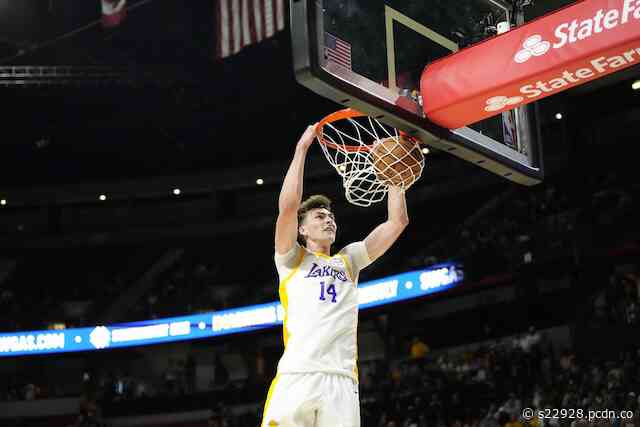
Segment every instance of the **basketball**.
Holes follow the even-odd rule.
[[[391,137],[378,141],[371,152],[371,159],[376,177],[385,185],[392,185],[407,189],[420,177],[424,166],[424,156],[418,144],[414,141],[405,137],[395,138]]]

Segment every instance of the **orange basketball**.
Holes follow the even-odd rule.
[[[388,138],[378,141],[371,152],[371,158],[376,176],[383,184],[397,186],[407,189],[420,177],[424,166],[424,156],[418,144],[414,141],[407,138],[401,137],[396,140],[396,138]]]

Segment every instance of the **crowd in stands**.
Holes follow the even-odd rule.
[[[619,425],[640,421],[640,347],[635,347],[609,358],[580,357],[567,348],[555,349],[545,335],[532,328],[524,334],[448,349],[431,350],[419,337],[406,349],[406,357],[393,360],[383,359],[361,363],[360,378],[362,426],[379,427],[539,427],[543,425],[538,414],[552,414],[555,408],[573,410],[572,414],[565,412],[565,416],[547,417],[544,425],[558,427],[617,425],[609,419],[578,420],[578,414],[595,417],[594,411],[606,409],[625,410],[633,419]],[[258,426],[263,402],[225,399],[213,405],[213,414],[208,425],[219,425],[225,427],[253,427]],[[241,415],[233,415],[232,409],[234,405],[256,404]],[[525,408],[532,408],[533,417],[522,415]],[[137,405],[145,405],[144,400],[137,399]]]
[[[614,324],[639,325],[640,306],[640,276],[634,272],[630,272],[622,275],[616,274],[612,274],[606,287],[598,292],[595,296],[591,298],[592,306],[590,307],[589,320],[593,325],[610,325]]]
[[[426,426],[537,427],[541,425],[538,419],[525,420],[521,414],[522,409],[581,408],[585,414],[590,410],[606,409],[629,410],[639,417],[640,403],[636,394],[640,388],[640,348],[636,346],[613,356],[606,357],[575,354],[570,348],[554,349],[547,338],[533,328],[520,335],[489,340],[478,344],[448,349],[431,349],[427,337],[416,337],[409,343],[402,342],[402,350],[389,358],[360,363],[360,380],[363,426],[388,427],[421,427]],[[133,373],[118,371],[105,371],[95,377],[88,373],[84,382],[91,391],[85,406],[94,407],[91,418],[82,412],[78,416],[78,425],[85,425],[89,419],[99,424],[100,407],[108,414],[143,410],[147,413],[181,405],[185,410],[207,407],[214,409],[217,415],[208,422],[228,427],[257,426],[269,379],[264,377],[242,382],[232,381],[220,371],[215,374],[217,382],[209,392],[199,393],[194,390],[195,370],[192,360],[172,360],[162,377],[152,381],[145,380]],[[640,281],[634,265],[612,273],[610,282],[602,286],[587,303],[588,318],[595,322],[613,325],[632,322],[629,307],[638,302]],[[37,382],[37,377],[8,382],[3,392],[3,400],[31,400],[58,396],[57,388]],[[546,421],[553,426],[606,425],[601,423],[587,423],[564,419]],[[232,408],[238,405],[253,405],[241,415],[233,415]]]
[[[132,320],[148,319],[222,310],[242,306],[273,301],[277,300],[277,288],[273,285],[274,275],[270,265],[268,271],[247,270],[241,266],[222,264],[218,264],[211,257],[211,250],[208,246],[200,248],[194,247],[187,249],[178,263],[158,277],[149,293],[135,305],[127,315]],[[260,281],[255,283],[257,277]]]
[[[453,230],[449,230],[447,236],[412,258],[408,267],[413,268],[450,259],[464,260],[479,276],[504,270],[559,254],[612,245],[622,234],[629,238],[629,229],[640,200],[639,188],[627,180],[612,173],[604,176],[593,176],[586,182],[570,182],[570,178],[551,180],[525,191],[508,192],[489,202],[483,215],[474,215]],[[602,241],[601,236],[607,237],[610,241]]]
[[[502,426],[506,416],[502,406],[512,392],[524,407],[567,407],[567,399],[587,409],[593,402],[608,403],[604,407],[621,407],[625,394],[638,391],[640,352],[626,352],[620,359],[596,360],[581,358],[566,352],[558,356],[538,332],[530,330],[523,335],[500,341],[491,341],[470,350],[434,351],[422,340],[416,337],[409,343],[399,344],[407,347],[407,358],[362,363],[360,369],[364,420],[368,420],[366,425],[389,426],[434,425],[465,425]],[[170,360],[161,378],[151,379],[120,370],[103,371],[89,382],[95,387],[96,400],[109,406],[128,405],[133,408],[144,406],[155,407],[158,401],[193,401],[195,394],[195,363],[193,358]],[[640,301],[640,280],[636,264],[615,267],[607,284],[603,283],[585,303],[587,323],[594,325],[637,325],[636,308]],[[236,403],[257,404],[254,418],[259,416],[259,403],[268,387],[269,378],[264,377],[264,367],[261,376],[242,381],[230,381],[221,360],[216,358],[216,383],[211,385],[211,391],[200,395],[207,401],[211,399],[229,404]],[[14,376],[3,377],[2,401],[44,399],[65,396],[60,388],[43,382],[36,372],[30,376],[24,372]],[[245,414],[240,422],[227,423],[228,427],[251,425],[251,415]],[[216,409],[231,419],[226,405]],[[595,378],[592,385],[585,383],[585,378]],[[422,413],[414,408],[432,408]],[[458,399],[466,403],[458,409]],[[622,377],[616,368],[624,367]],[[500,336],[494,332],[485,336]],[[474,402],[475,408],[467,403]]]
[[[126,247],[122,248],[67,249],[54,252],[38,252],[26,253],[15,257],[14,266],[0,281],[0,332],[10,332],[20,330],[46,329],[77,327],[93,324],[100,318],[106,308],[149,268],[163,251],[155,248]]]
[[[640,385],[640,350],[635,348],[609,359],[600,360],[577,356],[568,349],[555,353],[549,342],[533,330],[523,336],[485,343],[472,349],[461,349],[415,357],[389,364],[375,363],[363,370],[362,383],[363,425],[383,427],[468,426],[504,427],[541,426],[539,418],[526,419],[522,409],[531,408],[534,412],[555,408],[580,409],[586,414],[591,410],[611,409],[632,411],[636,423],[640,418],[640,398],[636,395]],[[550,421],[549,425],[603,425],[604,420],[600,419],[592,423],[571,423],[578,420],[567,417]]]

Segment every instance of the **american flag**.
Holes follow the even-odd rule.
[[[330,61],[347,68],[351,70],[351,46],[349,43],[338,38],[329,33],[325,33],[325,58]]]
[[[284,29],[285,21],[284,0],[212,0],[216,2],[215,8],[216,16],[216,58],[224,58],[237,53],[245,47],[273,36],[276,32]]]

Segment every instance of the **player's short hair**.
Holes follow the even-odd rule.
[[[331,211],[331,207],[332,201],[327,196],[323,195],[312,195],[302,202],[298,210],[297,216],[298,218],[298,224],[301,225],[305,217],[308,212],[314,209],[319,209],[323,208]],[[306,243],[304,237],[298,234],[298,240],[303,247]]]

